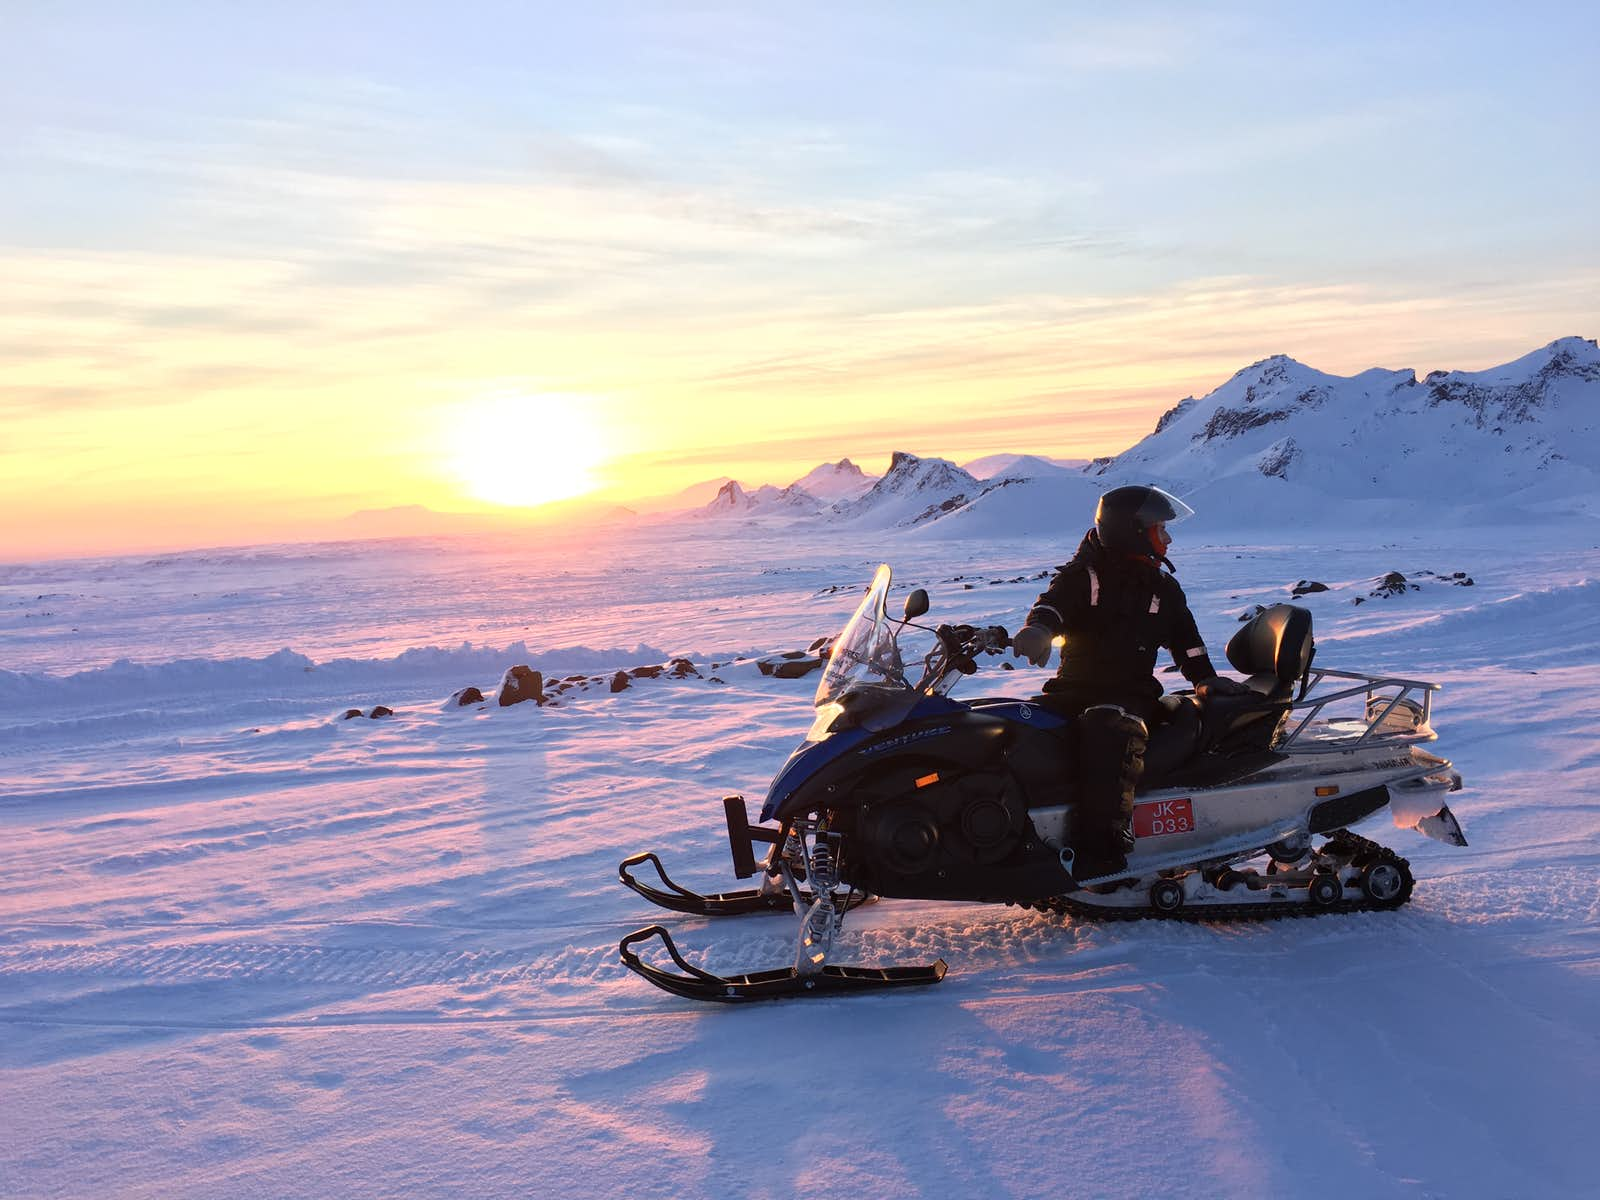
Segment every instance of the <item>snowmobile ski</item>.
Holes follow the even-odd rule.
[[[665,927],[654,925],[637,930],[623,938],[618,948],[624,965],[657,987],[687,998],[712,1002],[735,1003],[773,999],[880,990],[888,988],[929,985],[942,981],[948,968],[943,958],[927,965],[878,968],[829,964],[812,973],[802,973],[793,967],[767,970],[724,977],[695,967],[682,956]],[[680,972],[668,971],[643,960],[631,947],[657,937]]]
[[[786,890],[743,889],[706,895],[684,888],[668,877],[655,852],[645,852],[626,859],[619,866],[619,879],[628,887],[653,903],[670,910],[707,917],[743,915],[766,912],[794,912],[797,900]],[[629,870],[647,862],[652,864],[666,890],[636,878]],[[797,903],[808,908],[815,900],[810,890],[800,889]]]

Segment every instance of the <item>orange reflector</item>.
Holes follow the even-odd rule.
[[[915,780],[915,786],[919,789],[938,782],[940,777],[936,772],[919,778]]]
[[[1338,786],[1326,785],[1316,787],[1314,790],[1316,797],[1325,797],[1338,794],[1340,790]]]

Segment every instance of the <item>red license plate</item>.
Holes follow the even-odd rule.
[[[1133,811],[1133,832],[1137,838],[1192,832],[1195,828],[1191,799],[1186,798],[1136,804]]]

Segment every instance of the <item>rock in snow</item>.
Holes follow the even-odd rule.
[[[503,676],[498,698],[499,705],[504,707],[532,700],[544,705],[546,699],[543,689],[543,675],[525,664],[509,667]]]

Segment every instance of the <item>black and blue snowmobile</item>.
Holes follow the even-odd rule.
[[[755,826],[740,795],[723,799],[735,875],[761,880],[757,888],[703,895],[672,882],[654,852],[630,856],[619,867],[621,882],[661,907],[705,917],[791,910],[800,918],[795,960],[776,969],[723,977],[688,963],[660,924],[636,930],[619,945],[623,964],[655,985],[690,998],[728,1002],[933,983],[944,977],[946,963],[883,967],[835,965],[827,957],[845,914],[870,898],[909,898],[1018,904],[1081,918],[1232,919],[1391,909],[1409,900],[1414,880],[1406,859],[1347,828],[1388,807],[1398,824],[1455,845],[1467,843],[1442,794],[1462,786],[1449,761],[1429,753],[1434,683],[1314,666],[1311,613],[1283,604],[1259,613],[1228,642],[1227,658],[1251,689],[1246,696],[1176,697],[1194,708],[1186,725],[1192,742],[1169,769],[1145,772],[1133,811],[1134,849],[1112,877],[1075,875],[1073,749],[1070,722],[1037,702],[1014,698],[952,700],[952,686],[1010,643],[1004,628],[915,624],[929,608],[925,591],[911,592],[899,621],[887,614],[892,571],[885,564],[835,643],[817,692],[813,725],[771,784]],[[908,627],[934,639],[913,682],[899,642]],[[658,938],[676,970],[641,958],[638,947]],[[647,863],[659,878],[650,882],[634,873]]]

